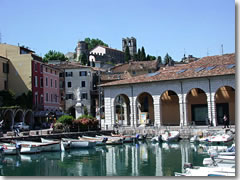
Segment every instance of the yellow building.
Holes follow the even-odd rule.
[[[9,71],[8,84],[8,88],[16,93],[16,96],[23,94],[21,93],[26,93],[30,90],[32,90],[32,61],[40,59],[41,58],[33,54],[35,52],[28,49],[28,48],[17,46],[6,44],[0,44],[0,56],[4,57],[9,59]]]
[[[7,90],[8,88],[8,81],[9,65],[8,67],[9,60],[7,58],[0,56],[0,91],[3,90]]]

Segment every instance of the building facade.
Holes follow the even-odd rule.
[[[175,126],[206,125],[211,124],[215,126],[224,124],[222,118],[225,113],[228,117],[231,124],[235,124],[235,54],[228,54],[220,56],[209,56],[179,67],[165,67],[156,72],[123,80],[111,82],[103,85],[104,91],[105,118],[101,123],[103,129],[113,129],[114,125],[118,124],[131,127],[137,127],[141,125],[148,125],[157,127],[166,126]]]
[[[60,82],[61,92],[60,96],[62,97],[60,102],[63,106],[64,103],[64,111],[65,111],[75,116],[75,106],[77,102],[77,98],[80,97],[80,100],[82,105],[82,109],[86,108],[89,114],[92,114],[94,106],[93,105],[92,92],[94,88],[94,83],[93,76],[94,78],[96,72],[93,68],[88,66],[84,66],[79,63],[64,63],[66,64],[61,64],[55,65],[53,66],[62,70],[62,74],[60,75],[62,79]],[[61,91],[61,89],[63,90],[65,91]]]
[[[3,90],[7,90],[8,88],[8,78],[9,74],[8,76],[9,72],[9,59],[0,56],[0,91]]]

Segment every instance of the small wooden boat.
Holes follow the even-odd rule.
[[[209,142],[212,143],[225,143],[233,141],[234,137],[233,134],[216,134],[218,135],[214,135],[209,138]]]
[[[83,136],[78,138],[80,139],[78,140],[87,141],[95,141],[96,142],[96,146],[101,146],[106,145],[106,141],[109,140],[107,138],[103,138],[91,137],[87,136]]]
[[[62,138],[62,141],[65,142],[66,142],[70,143],[70,148],[92,148],[96,146],[96,142],[94,141],[83,141],[78,139]]]
[[[118,137],[123,139],[123,143],[131,143],[137,140],[136,136],[129,135],[115,134],[111,134],[110,138],[111,137]]]
[[[95,137],[102,138],[107,138],[106,145],[122,145],[123,143],[123,138],[119,137],[105,136],[97,136]]]
[[[61,151],[61,143],[56,141],[57,142],[43,142],[45,143],[41,142],[25,141],[18,141],[18,143],[20,143],[22,147],[25,147],[31,149],[32,147],[35,148],[33,147],[38,147],[38,150],[39,148],[41,152],[50,152]],[[31,146],[26,146],[29,145]]]
[[[68,144],[63,142],[64,141],[58,140],[53,140],[41,138],[41,142],[44,143],[51,143],[56,142],[60,144],[60,151],[65,151],[65,149],[67,149],[69,147]]]

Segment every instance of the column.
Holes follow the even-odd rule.
[[[216,106],[215,93],[212,93],[211,96],[211,104],[212,118],[213,126],[217,126],[217,121]]]
[[[128,116],[127,111],[127,104],[125,103],[123,104],[124,112],[124,118],[123,125],[127,125]]]
[[[131,112],[130,117],[131,127],[136,127],[136,119],[137,121],[136,112],[136,97],[130,97],[130,110]]]
[[[180,126],[181,128],[184,124],[184,106],[182,98],[182,95],[180,94],[178,94],[179,100],[179,105],[180,119]]]
[[[154,110],[154,126],[159,127],[160,127],[161,123],[160,122],[160,96],[157,96],[153,98],[154,102],[153,100]]]

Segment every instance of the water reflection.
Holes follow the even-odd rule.
[[[178,143],[159,143],[153,144],[147,141],[148,142],[141,142],[137,144],[128,144],[113,146],[97,147],[94,149],[76,149],[64,152],[55,152],[26,155],[0,156],[0,175],[5,176],[11,175],[40,176],[173,176],[175,172],[180,172],[183,170],[183,166],[186,162],[190,162],[194,165],[202,165],[203,158],[208,157],[201,146],[187,142],[189,141],[182,141]]]

